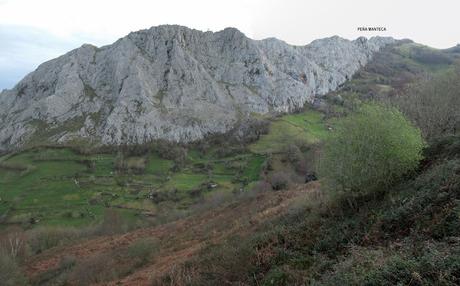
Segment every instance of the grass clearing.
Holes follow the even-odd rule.
[[[166,183],[166,188],[173,188],[177,189],[181,191],[189,191],[197,188],[201,186],[200,185],[206,181],[208,177],[204,174],[188,173],[184,172],[182,173],[178,173],[172,176],[170,180]]]
[[[174,164],[172,160],[168,160],[160,158],[156,153],[153,153],[149,155],[146,166],[146,173],[148,174],[163,175],[168,174],[168,173],[173,166]]]
[[[282,116],[278,118],[272,123],[268,134],[261,136],[260,140],[250,145],[250,150],[255,153],[259,154],[276,153],[283,151],[283,148],[289,143],[304,144],[313,144],[318,142],[326,137],[328,132],[323,119],[323,116],[319,111],[308,110],[301,113]]]

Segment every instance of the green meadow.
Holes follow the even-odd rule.
[[[117,208],[128,220],[145,213],[158,216],[162,210],[171,208],[186,209],[212,192],[239,192],[248,190],[259,178],[264,164],[271,153],[281,152],[286,144],[294,143],[303,144],[313,144],[325,137],[327,133],[322,114],[316,111],[306,111],[302,113],[281,116],[272,121],[268,133],[241,152],[223,157],[219,156],[215,146],[204,154],[193,148],[188,150],[183,166],[176,168],[174,161],[162,158],[154,148],[142,155],[124,156],[125,170],[117,169],[118,153],[98,153],[84,156],[71,147],[35,147],[16,153],[6,155],[0,158],[0,216],[4,224],[26,224],[80,226],[100,221],[106,208]]]

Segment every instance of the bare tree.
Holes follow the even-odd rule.
[[[19,228],[12,228],[8,230],[7,230],[4,236],[2,237],[1,242],[1,247],[4,252],[12,258],[15,259],[22,254],[23,250],[24,252],[25,235],[23,230]]]
[[[401,94],[390,99],[391,103],[395,105],[422,130],[423,135],[426,139],[431,140],[442,135],[451,134],[458,132],[460,123],[460,69],[446,72],[433,77],[426,77],[411,85]]]

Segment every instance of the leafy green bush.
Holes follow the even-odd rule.
[[[380,188],[388,186],[399,177],[417,167],[418,163],[422,158],[422,151],[424,144],[420,131],[411,125],[407,119],[395,108],[372,104],[363,106],[355,113],[337,122],[331,136],[326,140],[319,166],[320,176],[324,178],[327,185],[335,191],[351,193],[355,195],[371,193]]]
[[[152,285],[165,285],[177,281],[184,281],[183,285],[216,285],[225,281],[229,285],[459,285],[460,281],[460,162],[460,153],[456,151],[459,145],[460,137],[449,137],[426,149],[424,163],[420,169],[391,186],[384,196],[364,196],[355,199],[362,201],[358,209],[343,208],[343,200],[323,195],[322,191],[310,191],[299,209],[294,210],[291,205],[290,211],[259,226],[256,233],[205,246],[197,256]]]

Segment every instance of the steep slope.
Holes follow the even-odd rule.
[[[216,33],[198,31],[179,26],[161,26],[132,33],[111,45],[98,48],[87,44],[62,56],[41,65],[10,90],[3,91],[0,95],[0,150],[33,142],[44,143],[48,142],[59,143],[83,138],[106,144],[141,143],[160,138],[175,141],[187,142],[199,139],[210,133],[223,133],[234,127],[239,121],[252,113],[285,112],[296,110],[319,95],[335,89],[349,78],[369,60],[371,56],[383,46],[394,42],[392,38],[360,38],[354,41],[333,37],[315,41],[306,46],[291,46],[277,39],[252,40],[232,27]]]
[[[53,285],[63,272],[60,268],[60,263],[65,257],[72,256],[80,268],[89,260],[104,257],[108,254],[114,255],[119,259],[119,254],[137,242],[146,239],[154,238],[158,246],[158,251],[150,263],[136,267],[124,276],[116,277],[100,280],[98,272],[94,278],[89,275],[78,275],[78,271],[70,275],[67,281],[68,285],[93,285],[97,281],[103,285],[166,285],[152,283],[152,281],[170,273],[183,262],[198,254],[201,249],[210,243],[217,243],[235,235],[249,236],[255,232],[259,226],[270,220],[280,217],[299,200],[304,200],[318,195],[318,184],[312,183],[286,192],[271,192],[261,193],[252,198],[246,198],[237,204],[220,207],[164,225],[139,229],[125,234],[106,236],[81,241],[75,244],[48,250],[31,258],[24,267],[32,283],[39,285]],[[117,268],[123,268],[127,261],[117,261]],[[182,285],[176,283],[170,285]]]
[[[243,197],[233,203],[225,204],[167,224],[139,229],[124,234],[106,235],[77,241],[69,245],[61,245],[29,257],[23,265],[32,285],[311,285],[458,285],[460,280],[460,229],[459,208],[460,162],[458,158],[460,149],[460,136],[450,136],[432,145],[425,152],[426,159],[420,170],[390,188],[386,195],[363,199],[359,209],[351,209],[346,201],[327,196],[319,182],[312,182],[279,192],[261,192],[252,197]],[[135,258],[124,253],[145,239],[153,239],[154,252],[148,252],[145,262],[136,264]]]

